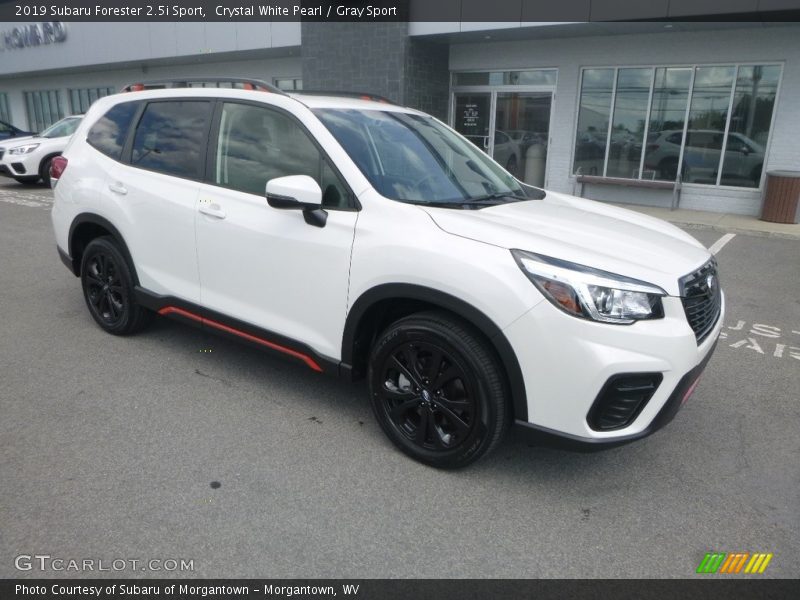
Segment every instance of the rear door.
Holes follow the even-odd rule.
[[[126,151],[125,164],[118,163],[106,181],[108,194],[113,195],[128,217],[125,235],[142,286],[152,292],[172,296],[196,303],[200,301],[200,287],[195,239],[196,208],[200,183],[203,174],[213,102],[205,99],[150,100],[143,108],[134,133]]]

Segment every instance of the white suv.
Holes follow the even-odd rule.
[[[50,168],[53,158],[61,154],[80,123],[83,115],[76,115],[63,118],[49,127],[39,134],[27,137],[4,141],[0,148],[0,175],[11,177],[21,183],[32,184],[42,179],[45,184],[50,184]]]
[[[530,187],[515,179],[466,139],[427,114],[370,97],[286,93],[256,82],[243,89],[132,86],[133,91],[100,99],[93,105],[62,156],[54,160],[55,197],[52,218],[62,262],[79,278],[90,315],[109,334],[130,334],[142,328],[155,313],[235,337],[303,364],[310,369],[351,379],[367,376],[374,415],[392,442],[413,458],[438,467],[458,467],[472,462],[496,446],[511,423],[526,429],[538,439],[582,449],[609,447],[644,437],[667,423],[691,393],[714,348],[721,327],[724,304],[712,255],[691,236],[660,220],[595,202]]]

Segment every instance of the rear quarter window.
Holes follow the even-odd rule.
[[[140,104],[139,102],[126,102],[112,106],[90,129],[87,136],[87,142],[102,153],[116,160],[120,160],[123,148],[129,128]]]

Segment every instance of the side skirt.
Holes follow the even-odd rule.
[[[136,299],[139,304],[162,315],[192,326],[217,333],[224,336],[242,341],[267,352],[300,362],[316,372],[347,378],[350,372],[349,366],[338,361],[321,355],[306,345],[286,337],[195,304],[174,297],[155,294],[139,286],[135,286]]]

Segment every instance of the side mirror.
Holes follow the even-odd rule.
[[[304,219],[308,224],[319,227],[324,227],[327,219],[327,213],[322,207],[322,192],[317,182],[308,175],[292,175],[269,180],[266,185],[266,198],[269,205],[274,208],[279,209],[302,210]]]

